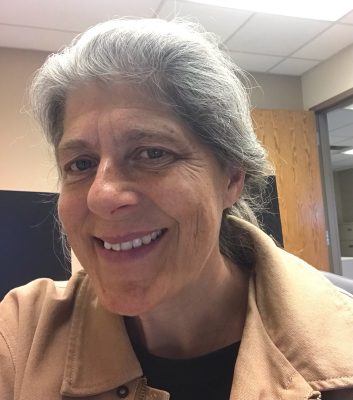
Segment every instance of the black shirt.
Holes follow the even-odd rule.
[[[189,359],[170,359],[158,357],[150,354],[145,350],[141,348],[134,348],[149,386],[169,392],[172,400],[229,400],[235,363],[237,356],[240,343],[236,343],[219,350],[200,357]]]

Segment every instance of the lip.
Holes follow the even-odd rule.
[[[126,251],[119,251],[109,250],[105,249],[103,245],[103,241],[102,237],[94,237],[94,244],[98,255],[109,264],[110,264],[115,268],[123,267],[123,266],[135,261],[142,260],[156,249],[160,244],[163,240],[168,230],[166,229],[161,229],[162,233],[157,239],[152,241],[150,244],[135,248],[130,249]],[[110,243],[120,243],[120,241],[129,241],[145,235],[154,232],[152,229],[148,231],[143,231],[135,232],[131,234],[122,236],[103,236],[104,240]]]
[[[94,236],[94,239],[104,242],[107,242],[113,244],[117,243],[121,243],[131,241],[138,238],[142,238],[142,237],[150,234],[153,232],[160,230],[165,233],[166,229],[164,228],[155,228],[157,229],[139,231],[123,235],[115,235],[109,236],[111,235]]]

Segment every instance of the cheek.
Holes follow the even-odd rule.
[[[187,248],[190,248],[192,253],[195,253],[199,247],[204,247],[209,248],[214,242],[218,240],[219,229],[223,212],[222,199],[213,184],[211,184],[207,178],[202,178],[197,182],[193,182],[192,185],[180,184],[177,190],[170,190],[170,196],[163,202],[164,210],[175,220],[179,227],[179,234],[178,243]]]
[[[163,211],[177,221],[187,225],[194,234],[201,234],[202,230],[214,228],[221,220],[223,209],[223,195],[224,187],[223,182],[215,181],[211,174],[204,174],[192,180],[188,175],[184,178],[182,174],[176,180],[170,179],[159,190],[157,184],[152,191],[153,201],[161,207]],[[207,227],[210,223],[211,227]]]
[[[86,202],[84,198],[76,194],[72,194],[65,191],[61,191],[63,192],[59,195],[58,206],[58,213],[59,219],[66,233],[69,234],[77,224],[79,222],[84,218],[85,212],[85,206]]]

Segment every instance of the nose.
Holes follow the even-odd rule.
[[[97,168],[96,173],[87,195],[87,204],[89,209],[95,214],[105,219],[111,218],[115,215],[119,214],[119,212],[137,204],[139,200],[139,194],[133,187],[133,182],[113,163],[108,160],[104,161],[101,161]]]

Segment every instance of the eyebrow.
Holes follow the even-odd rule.
[[[66,141],[62,144],[59,143],[59,144],[55,153],[57,158],[62,154],[69,151],[81,150],[85,150],[85,149],[89,150],[92,146],[85,140],[81,139],[71,139]]]
[[[113,137],[114,144],[118,147],[121,143],[123,141],[127,143],[138,142],[142,140],[154,140],[156,139],[162,142],[167,143],[180,144],[180,140],[177,139],[170,134],[174,131],[168,132],[155,130],[143,129],[136,129],[129,131],[127,135],[122,138],[120,137]],[[92,150],[92,146],[87,140],[81,139],[69,139],[58,146],[56,153],[58,158],[59,155],[68,151],[83,150]]]
[[[171,129],[168,131],[164,131],[144,129],[135,129],[130,131],[125,141],[129,143],[137,141],[136,142],[147,139],[148,140],[153,140],[157,139],[163,142],[172,143],[176,144],[181,142],[170,134],[175,132]],[[114,142],[119,143],[121,138],[114,138]]]

